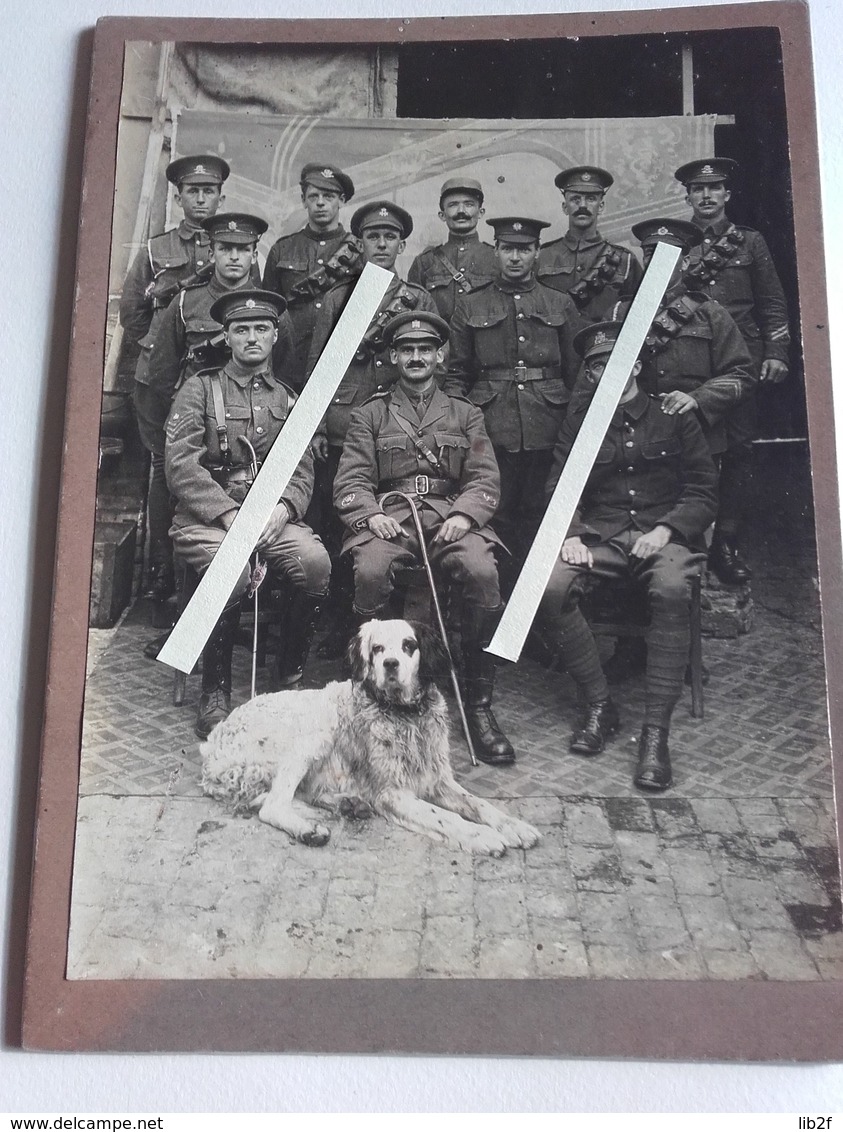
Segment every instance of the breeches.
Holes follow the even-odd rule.
[[[465,602],[486,609],[497,609],[501,603],[498,573],[492,543],[480,534],[469,531],[458,541],[446,544],[429,541],[442,525],[442,519],[433,511],[424,508],[421,512],[422,526],[428,538],[428,555],[433,568],[461,586]],[[394,588],[394,571],[399,568],[416,564],[420,561],[420,550],[417,536],[414,532],[389,541],[374,537],[368,542],[350,549],[354,567],[355,593],[355,607],[358,613],[371,615],[387,604]]]
[[[305,524],[288,522],[281,533],[271,544],[262,546],[258,554],[273,572],[289,581],[293,586],[312,596],[322,596],[327,592],[330,575],[330,559],[320,539]],[[201,574],[208,568],[227,533],[220,528],[192,524],[185,526],[174,525],[170,531],[176,556]],[[232,597],[239,598],[249,585],[250,568],[246,565],[232,593]]]

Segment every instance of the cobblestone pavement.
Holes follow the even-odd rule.
[[[500,670],[497,710],[520,755],[513,769],[469,768],[464,743],[454,734],[454,759],[460,781],[541,828],[539,847],[494,861],[456,854],[376,818],[359,824],[336,819],[327,848],[307,849],[254,819],[235,816],[201,794],[198,746],[192,731],[199,679],[191,678],[184,708],[171,706],[171,672],[140,655],[150,631],[139,605],[116,630],[91,636],[96,658],[87,688],[69,964],[70,978],[349,977],[599,977],[689,979],[823,979],[843,977],[843,940],[818,605],[806,548],[781,564],[770,551],[776,531],[755,547],[757,624],[750,634],[733,641],[705,641],[705,661],[711,673],[703,721],[690,718],[688,695],[678,707],[671,736],[676,786],[667,796],[644,798],[631,785],[642,688],[635,679],[619,688],[623,730],[599,759],[570,756],[566,741],[575,709],[571,681],[527,661]],[[313,687],[339,675],[337,666],[323,661],[308,672]],[[243,700],[248,685],[245,650],[237,650],[236,689]]]

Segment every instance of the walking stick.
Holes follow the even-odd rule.
[[[416,504],[410,495],[397,491],[390,491],[380,498],[381,507],[389,498],[400,497],[406,501],[410,509],[419,542],[421,556],[428,581],[436,615],[440,635],[449,663],[451,679],[458,710],[467,744],[472,766],[478,766],[460,689],[454,661],[447,635],[426,546],[423,529]]]
[[[258,592],[260,586],[266,577],[267,565],[261,561],[257,550],[254,552],[254,566],[251,573],[250,582],[247,594],[253,601],[253,615],[254,619],[251,666],[251,694],[250,698],[254,698],[256,693],[256,678],[258,639],[259,609]],[[247,447],[251,457],[250,461],[253,483],[258,473],[258,465],[256,453],[250,441],[244,435],[236,438]]]

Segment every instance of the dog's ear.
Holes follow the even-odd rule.
[[[447,677],[449,670],[448,656],[444,645],[438,631],[425,624],[415,622],[411,622],[419,647],[420,656],[419,665],[419,680],[424,684]]]
[[[352,681],[358,683],[364,681],[368,673],[369,661],[369,641],[368,622],[360,627],[350,640],[347,649],[346,658]]]

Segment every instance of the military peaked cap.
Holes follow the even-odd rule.
[[[623,321],[605,321],[590,325],[581,330],[574,336],[573,343],[574,349],[582,358],[587,359],[596,355],[610,353],[614,347],[623,325]]]
[[[191,184],[204,183],[221,185],[228,177],[230,173],[230,167],[226,162],[216,155],[198,155],[181,157],[171,162],[167,167],[165,172],[168,181],[177,186],[184,183]]]
[[[342,193],[348,202],[353,197],[355,189],[352,179],[337,167],[328,163],[318,162],[307,164],[301,169],[300,182],[303,192],[307,183],[321,189]]]
[[[230,212],[219,213],[202,221],[202,226],[208,233],[211,240],[223,241],[234,244],[243,244],[256,243],[260,237],[268,229],[268,223],[259,217],[245,213]]]
[[[407,311],[394,316],[386,325],[383,332],[385,342],[389,345],[395,346],[401,341],[425,341],[433,339],[441,346],[449,340],[449,328],[447,322],[436,314],[425,312]]]
[[[684,164],[675,171],[674,178],[686,186],[691,183],[713,183],[722,182],[728,179],[738,167],[738,162],[728,158],[706,158],[697,160]]]
[[[281,314],[285,311],[287,305],[285,299],[275,292],[259,289],[238,289],[217,299],[210,308],[210,317],[224,326],[235,320],[246,321],[254,321],[268,319],[277,325]]]
[[[605,192],[614,182],[613,176],[606,170],[599,167],[587,166],[579,166],[563,170],[554,178],[554,184],[561,191]]]
[[[689,222],[672,218],[653,218],[638,223],[632,226],[632,233],[639,241],[643,247],[653,246],[659,242],[663,242],[681,248],[686,251],[702,241],[702,231],[695,225]]]
[[[524,244],[539,242],[541,231],[551,226],[548,222],[526,217],[503,217],[490,219],[486,221],[494,230],[496,240],[511,243]]]
[[[413,229],[413,221],[411,216],[408,212],[391,201],[382,200],[370,202],[358,209],[353,215],[350,222],[350,227],[353,235],[360,237],[367,228],[382,227],[393,228],[399,232],[402,239],[406,239],[411,233]]]
[[[467,194],[476,198],[482,207],[484,200],[484,194],[480,182],[474,179],[465,177],[456,177],[445,181],[441,188],[439,201],[441,209],[445,197],[452,194],[459,193]]]

